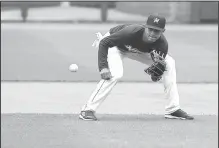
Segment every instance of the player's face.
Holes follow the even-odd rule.
[[[150,42],[155,42],[158,38],[159,40],[159,38],[163,32],[165,30],[159,30],[151,28],[147,28],[145,29],[147,41]]]

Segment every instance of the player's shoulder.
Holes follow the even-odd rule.
[[[155,42],[154,41],[155,48],[156,48],[162,51],[163,52],[167,52],[168,50],[168,43],[166,37],[162,34],[160,38]]]
[[[158,40],[160,44],[164,45],[168,45],[168,42],[164,34],[162,34],[159,40]]]

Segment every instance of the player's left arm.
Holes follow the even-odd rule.
[[[156,82],[160,80],[161,79],[163,74],[166,70],[166,65],[165,58],[168,52],[168,45],[166,41],[165,43],[159,44],[159,46],[155,49],[150,52],[151,57],[154,62],[153,63],[150,67],[144,70],[145,72],[151,76],[152,81]]]
[[[159,56],[160,56],[165,59],[165,58],[168,53],[168,43],[164,36],[162,34],[160,41],[160,43],[159,41],[156,47],[156,49],[155,47],[152,51],[157,53],[155,54],[159,54]],[[153,57],[152,58],[153,60]]]

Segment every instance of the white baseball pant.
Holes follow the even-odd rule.
[[[106,98],[118,81],[123,75],[123,59],[125,58],[129,58],[140,62],[147,65],[148,66],[152,64],[153,62],[150,55],[147,53],[138,53],[124,52],[120,51],[115,45],[115,47],[109,48],[108,51],[108,61],[109,69],[113,77],[111,80],[100,80],[96,88],[93,92],[88,101],[82,108],[82,110],[89,110],[96,111],[97,109]],[[164,85],[164,91],[165,97],[167,100],[167,104],[165,108],[165,114],[168,114],[173,112],[180,108],[179,105],[179,96],[176,81],[176,76],[175,61],[171,56],[167,54],[165,58],[165,61],[167,65],[167,71],[164,72],[162,80]],[[98,47],[99,43],[99,41],[105,37],[110,35],[108,31],[103,37],[100,33],[97,33],[97,39],[92,46],[94,46]]]

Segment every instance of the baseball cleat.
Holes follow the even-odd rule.
[[[195,118],[191,116],[187,114],[187,113],[180,109],[179,109],[174,112],[170,114],[165,114],[165,118],[170,119],[177,119],[188,120],[192,120]]]
[[[79,119],[81,119],[87,121],[96,121],[97,119],[95,115],[94,116],[95,112],[90,110],[85,110],[87,111],[81,111],[80,116],[79,114]]]

